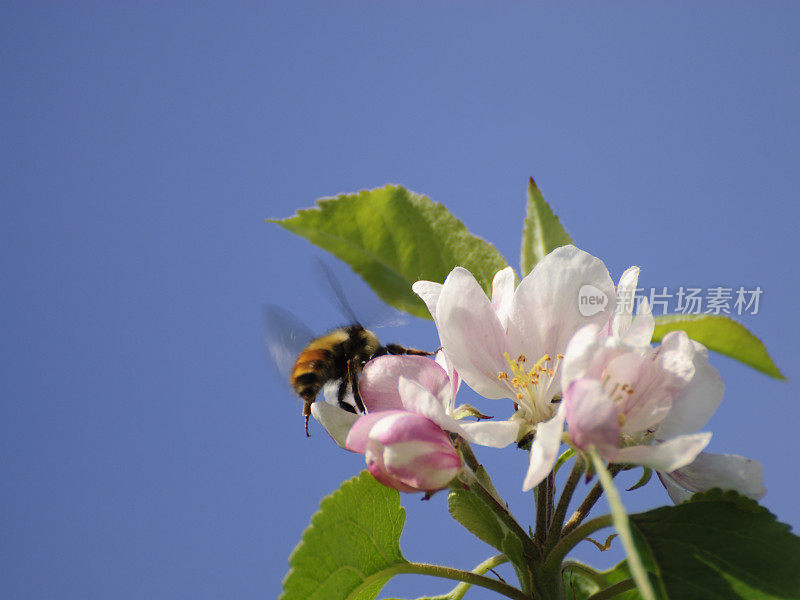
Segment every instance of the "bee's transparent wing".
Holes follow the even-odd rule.
[[[408,324],[408,317],[396,309],[382,302],[370,287],[355,273],[341,268],[334,272],[334,268],[327,262],[316,256],[316,267],[321,276],[320,279],[326,283],[329,292],[340,312],[349,323],[361,324],[370,328],[396,327]],[[351,291],[345,295],[344,287]]]
[[[262,309],[262,330],[265,349],[269,358],[268,362],[272,368],[275,375],[284,381],[288,381],[291,371],[298,356],[302,351],[316,336],[301,320],[290,312],[274,305],[264,305]]]

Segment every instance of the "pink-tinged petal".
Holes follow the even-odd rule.
[[[578,330],[569,341],[566,348],[562,365],[562,389],[566,389],[571,383],[585,376],[598,378],[601,373],[589,373],[590,367],[595,359],[601,346],[600,337],[600,328],[596,325],[588,325]]]
[[[630,329],[632,324],[638,278],[640,270],[638,266],[631,266],[621,275],[616,291],[616,305],[610,321],[610,334],[615,337],[624,338]]]
[[[693,492],[701,492],[717,487],[727,490],[734,490],[757,501],[766,494],[763,478],[763,467],[760,462],[737,455],[707,453],[703,452],[692,463],[668,474],[681,486]]]
[[[396,489],[403,492],[415,492],[419,490],[402,482],[391,476],[387,471],[383,455],[383,448],[378,444],[373,444],[365,450],[366,465],[371,474],[384,486]]]
[[[435,444],[449,444],[449,437],[438,425],[422,415],[409,412],[395,411],[387,411],[383,413],[373,413],[379,415],[386,415],[376,421],[369,430],[368,436],[370,440],[378,442],[384,446],[408,442],[418,443],[425,442]]]
[[[385,355],[372,360],[365,366],[359,379],[359,390],[367,412],[373,412],[403,408],[398,386],[400,377],[406,377],[414,380],[444,403],[450,399],[450,381],[444,369],[432,359],[423,356],[403,355]]]
[[[615,288],[606,268],[600,260],[571,245],[557,248],[538,262],[534,268],[520,283],[515,292],[510,313],[509,330],[509,342],[513,351],[510,355],[524,354],[534,361],[546,352],[552,356],[564,352],[570,339],[577,330],[589,324],[605,325],[608,321],[615,302]],[[580,298],[578,293],[583,289],[592,291],[591,295],[604,299],[603,307],[593,314],[584,317],[579,309]]]
[[[642,465],[658,471],[670,472],[685,466],[692,462],[707,445],[711,438],[711,433],[698,433],[673,438],[665,442],[648,446],[631,446],[620,450],[614,462],[621,464],[625,463]]]
[[[450,397],[447,399],[446,406],[448,413],[452,413],[455,408],[455,398],[460,387],[460,378],[452,365],[452,363],[447,357],[446,353],[441,349],[436,352],[434,359],[438,365],[445,370],[450,382]]]
[[[434,321],[437,322],[437,305],[442,288],[442,284],[423,280],[415,282],[412,286],[412,289],[423,301],[426,305]]]
[[[345,448],[351,451],[362,454],[365,452],[369,441],[369,434],[374,425],[380,420],[389,416],[407,414],[403,411],[384,411],[386,412],[374,413],[360,416],[353,425],[348,434],[345,441]],[[314,407],[312,404],[312,412]]]
[[[311,407],[312,416],[320,423],[335,442],[342,447],[346,448],[346,439],[351,429],[359,417],[358,415],[347,411],[326,402],[314,402]]]
[[[695,369],[693,359],[696,352],[692,342],[684,331],[674,331],[667,334],[663,339],[661,344],[655,351],[657,361],[665,370],[673,374],[676,380],[676,391],[681,384],[685,385],[693,378]]]
[[[624,336],[623,341],[633,346],[647,346],[651,343],[655,327],[655,323],[649,303],[646,298],[643,298],[638,308],[637,314],[633,319],[632,325]]]
[[[495,275],[492,285],[492,294],[491,303],[497,314],[500,322],[504,329],[507,327],[511,305],[514,293],[515,275],[512,267],[506,267]]]
[[[523,483],[523,491],[530,490],[546,478],[552,469],[558,457],[565,417],[565,410],[562,402],[556,414],[549,420],[538,424],[530,453],[530,464]]]
[[[669,413],[661,422],[656,433],[657,439],[667,439],[679,435],[695,432],[704,427],[721,403],[724,392],[724,383],[718,371],[707,361],[707,352],[702,352],[706,349],[701,346],[702,350],[695,349],[692,363],[694,374],[689,382],[675,399],[672,408]]]
[[[362,429],[368,429],[367,441],[363,448],[368,469],[382,484],[405,492],[424,491],[434,491],[447,485],[461,468],[460,458],[448,435],[434,423],[423,416],[407,412],[389,411],[362,416]],[[361,438],[363,432],[357,431]]]
[[[672,377],[649,357],[644,357],[637,353],[629,352],[613,359],[606,368],[604,388],[617,401],[618,409],[624,416],[621,433],[632,434],[650,429],[663,420],[670,410],[673,400],[670,388]]]
[[[658,471],[657,475],[658,477],[674,504],[679,504],[687,500],[691,497],[692,493],[687,491],[686,489],[676,483],[674,479],[667,474]]]
[[[413,488],[417,491],[435,491],[444,487],[457,475],[461,468],[461,462],[457,452],[449,442],[445,445],[407,442],[403,444],[397,444],[384,448],[383,458],[388,474],[395,479]]]
[[[513,395],[509,388],[498,379],[498,373],[509,370],[503,354],[507,351],[505,332],[488,298],[472,275],[465,269],[457,267],[447,276],[438,303],[438,321],[440,337],[445,352],[462,379],[474,390],[485,397],[493,399],[508,398]]]
[[[445,407],[438,399],[415,381],[401,376],[398,383],[399,391],[405,410],[423,416],[445,430],[460,434],[464,432],[458,422],[446,413]]]
[[[516,441],[519,429],[519,424],[511,421],[481,421],[483,422],[461,423],[462,434],[468,441],[479,445],[498,448],[503,448]]]
[[[565,408],[565,415],[571,439],[579,448],[584,449],[594,446],[602,457],[611,462],[617,454],[620,442],[619,413],[615,404],[605,393],[601,382],[590,379],[582,379],[572,383],[565,393],[562,402]]]

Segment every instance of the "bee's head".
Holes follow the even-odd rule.
[[[361,335],[365,348],[370,355],[374,354],[382,347],[380,342],[377,336],[373,332],[366,329],[362,329]]]

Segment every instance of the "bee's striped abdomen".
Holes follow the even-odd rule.
[[[330,377],[330,367],[333,355],[330,350],[323,348],[313,348],[309,347],[299,355],[291,373],[290,382],[295,392],[302,398],[308,402],[313,402],[323,385]]]

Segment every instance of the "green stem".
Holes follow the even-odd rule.
[[[462,475],[467,479],[466,484],[481,497],[483,501],[506,526],[511,531],[520,539],[527,552],[534,551],[538,556],[539,550],[532,542],[526,531],[522,528],[509,511],[490,491],[485,488],[475,474],[473,470],[478,468],[479,464],[467,441],[460,438],[459,443],[468,468],[462,470]]]
[[[538,484],[535,489],[536,521],[535,532],[534,536],[535,540],[540,547],[543,546],[547,528],[547,496],[548,480],[546,479]]]
[[[578,526],[586,517],[602,494],[603,490],[602,483],[598,481],[594,486],[581,504],[572,515],[565,525],[561,535],[563,537],[568,534]],[[608,470],[612,478],[623,469],[621,465],[611,465]]]
[[[459,437],[457,444],[458,448],[461,450],[464,460],[468,467],[474,471],[480,467],[480,464],[471,448],[471,446],[467,440]]]
[[[584,463],[580,457],[576,459],[569,476],[565,484],[548,531],[547,538],[547,548],[552,547],[557,543],[568,507],[584,469]]]
[[[655,600],[655,594],[639,553],[636,548],[629,520],[618,490],[614,485],[612,477],[599,454],[594,447],[590,447],[589,454],[597,472],[600,481],[604,488],[613,519],[613,523],[619,535],[626,552],[628,566],[638,589],[644,600]]]
[[[473,569],[472,572],[478,575],[482,575],[488,571],[504,563],[508,562],[508,558],[504,554],[499,554],[486,560]],[[449,600],[462,600],[467,591],[472,587],[471,583],[461,582],[447,594]]]
[[[401,574],[413,574],[426,575],[463,582],[472,585],[476,585],[496,592],[514,600],[531,600],[529,596],[525,595],[520,590],[502,582],[472,572],[431,564],[409,562],[386,569],[383,573],[390,576]]]
[[[586,599],[588,600],[606,600],[611,598],[636,587],[635,581],[631,578],[616,583],[608,587],[593,594]]]
[[[575,571],[589,579],[596,585],[601,588],[607,583],[603,575],[586,565],[577,561],[567,560],[562,565],[562,572],[569,570],[570,571]]]
[[[608,514],[593,519],[577,527],[572,531],[563,537],[559,541],[548,555],[545,562],[545,568],[551,568],[560,564],[563,559],[570,550],[582,540],[596,531],[612,525],[612,516]]]

